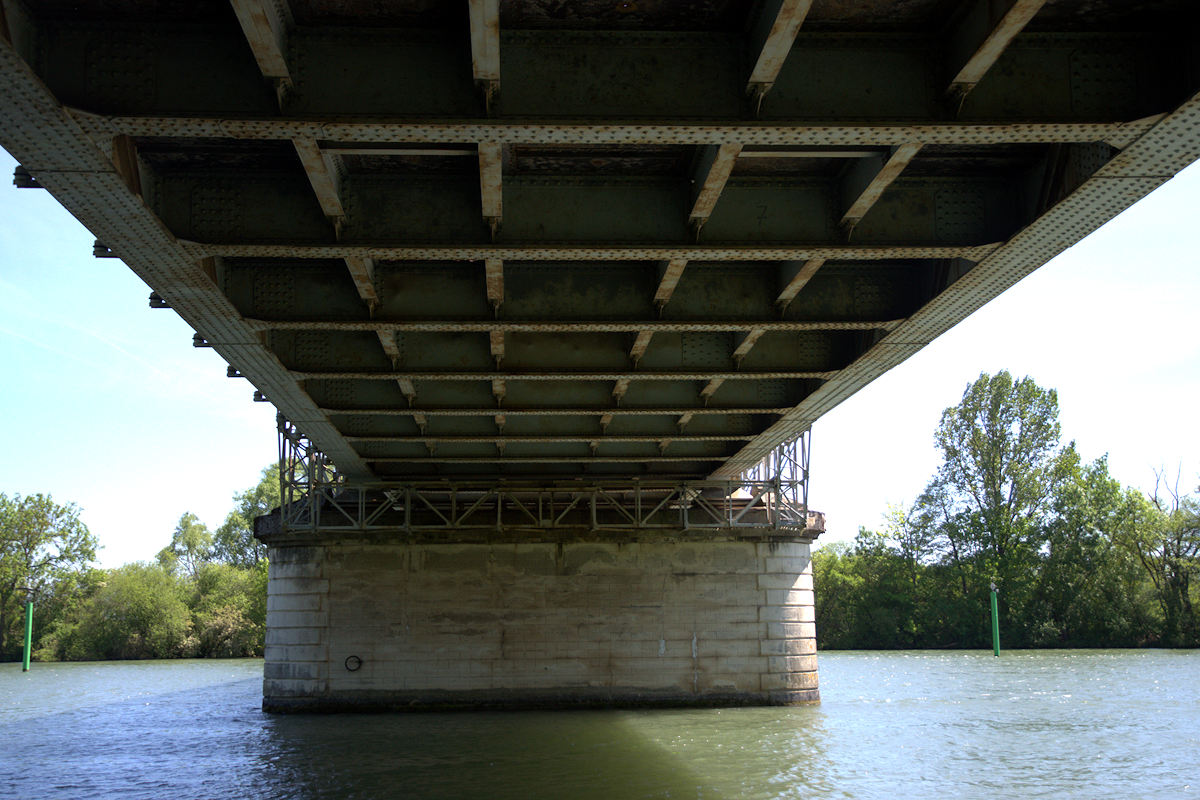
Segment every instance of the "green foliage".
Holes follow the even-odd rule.
[[[23,611],[28,590],[36,600],[57,595],[57,582],[65,580],[95,559],[96,541],[79,517],[80,510],[73,504],[59,505],[49,495],[9,496],[0,493],[0,659],[18,658],[23,647]]]
[[[186,589],[182,581],[157,564],[133,563],[103,573],[93,582],[93,589],[73,614],[57,622],[43,646],[43,652],[63,660],[103,660],[174,657],[184,655],[190,623],[190,612],[185,601]]]
[[[192,609],[192,636],[189,649],[197,657],[236,657],[258,655],[262,653],[266,619],[266,565],[263,561],[261,566],[244,569],[227,564],[211,563],[204,565],[193,588]]]
[[[818,643],[824,648],[989,647],[989,583],[998,583],[1005,647],[1060,647],[1164,645],[1200,645],[1200,622],[1196,614],[1200,576],[1200,499],[1172,492],[1147,498],[1111,478],[1105,458],[1083,465],[1072,443],[1061,447],[1056,393],[1003,372],[982,376],[967,388],[959,405],[945,410],[934,437],[944,461],[912,509],[890,509],[882,532],[861,530],[852,547],[819,548],[815,553]]]
[[[263,470],[259,483],[254,487],[233,497],[236,505],[216,532],[214,544],[214,557],[218,560],[235,566],[246,567],[256,565],[265,558],[265,548],[252,536],[255,517],[266,515],[280,505],[280,484],[278,464],[273,464]]]
[[[204,524],[193,514],[189,512],[182,515],[173,533],[171,543],[157,554],[156,559],[165,570],[173,574],[180,570],[194,579],[198,576],[200,569],[211,557],[213,550],[213,537]]]
[[[259,485],[235,496],[237,505],[214,536],[193,513],[182,514],[168,545],[159,552],[154,563],[134,563],[111,570],[82,569],[94,555],[95,543],[78,522],[78,511],[71,505],[39,528],[20,514],[22,498],[10,501],[0,495],[0,518],[4,522],[5,541],[24,542],[21,547],[5,545],[4,552],[39,553],[49,577],[39,580],[35,653],[42,660],[83,660],[188,657],[235,657],[261,655],[264,647],[268,566],[263,549],[250,535],[253,517],[271,511],[278,498],[278,468],[265,469]],[[58,538],[34,547],[28,531],[46,529],[58,529]],[[1,562],[0,576],[28,574],[25,561]],[[10,528],[24,533],[9,535]]]
[[[1153,593],[1161,613],[1162,622],[1161,633],[1162,643],[1171,646],[1200,646],[1200,623],[1196,611],[1198,585],[1200,581],[1200,496],[1182,496],[1175,487],[1164,498],[1157,489],[1150,499],[1132,512],[1133,519],[1121,538],[1122,545],[1140,561],[1153,585]]]
[[[847,649],[860,646],[856,634],[854,617],[859,604],[858,590],[862,580],[853,572],[854,563],[849,554],[849,546],[844,543],[835,543],[816,549],[812,555],[812,560],[815,591],[815,612],[818,623],[817,629],[819,646],[828,649]]]

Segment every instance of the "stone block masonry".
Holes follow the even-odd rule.
[[[730,705],[814,702],[818,694],[811,564],[808,542],[664,539],[634,541],[628,540],[498,543],[382,543],[330,536],[323,544],[271,545],[263,707],[269,711],[438,708]]]

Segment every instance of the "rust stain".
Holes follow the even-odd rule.
[[[663,272],[658,287],[654,296],[654,303],[661,308],[668,303],[677,286],[687,264],[687,259],[678,258],[669,260]]]
[[[754,345],[766,332],[766,328],[754,328],[742,336],[732,355],[735,362],[740,363],[750,351]]]
[[[988,70],[994,65],[1014,38],[1034,17],[1044,4],[1046,0],[1010,0],[1008,6],[1000,16],[986,37],[954,77],[950,89],[956,95],[964,95],[980,81]]]
[[[896,148],[866,187],[850,206],[842,218],[842,225],[852,225],[861,220],[882,195],[886,188],[898,178],[905,168],[916,156],[922,147],[921,143],[909,143]]]
[[[503,261],[497,258],[486,258],[485,263],[485,273],[486,295],[488,300],[497,310],[502,303],[504,298]]]
[[[807,261],[800,267],[781,292],[775,303],[784,309],[795,297],[804,285],[808,283],[825,262],[825,258],[814,258]]]
[[[703,174],[696,177],[697,193],[690,216],[694,220],[704,220],[710,216],[735,165],[742,146],[738,144],[723,144],[718,146],[712,156],[712,160]]]
[[[491,143],[481,143],[478,150],[479,163],[481,198],[482,214],[485,219],[499,221],[502,217],[502,145]]]
[[[640,361],[649,345],[653,335],[653,331],[639,331],[630,350],[629,357],[636,363]]]
[[[749,81],[749,85],[763,87],[762,91],[771,86],[777,77],[801,27],[813,4],[813,0],[783,0],[758,53]]]
[[[296,138],[292,141],[310,183],[325,215],[331,219],[342,218],[345,214],[339,194],[338,178],[336,172],[331,170],[316,140],[308,138]]]

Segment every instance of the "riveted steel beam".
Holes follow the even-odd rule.
[[[485,142],[504,144],[589,145],[600,144],[653,145],[741,144],[748,146],[841,147],[896,147],[916,141],[929,145],[984,146],[988,145],[1105,142],[1123,148],[1152,127],[1163,116],[1157,112],[1098,122],[1030,120],[974,123],[933,120],[899,122],[891,120],[833,124],[825,120],[807,124],[748,123],[734,117],[710,123],[661,119],[640,121],[552,120],[395,121],[261,117],[239,118],[157,115],[102,115],[71,107],[68,112],[90,136],[99,140],[119,135],[190,139],[287,140],[302,137],[321,139],[337,149],[357,143],[378,145]]]
[[[497,436],[444,435],[434,436],[354,436],[348,435],[344,437],[349,442],[366,443],[397,443],[416,442],[451,443],[455,442],[472,443],[591,443],[598,440],[596,436],[554,435],[522,436],[507,435]],[[751,441],[754,437],[750,435],[727,434],[729,435],[671,435],[671,441],[695,442]],[[604,435],[600,441],[608,443],[657,443],[663,440],[663,436]]]
[[[269,41],[256,49],[254,27],[208,16],[202,25],[131,11],[122,23],[32,9],[37,48],[0,46],[0,141],[234,367],[303,428],[350,477],[681,474],[749,468],[828,409],[1161,181],[1195,152],[1196,109],[1162,115],[1196,92],[1192,28],[1157,24],[1184,7],[1175,0],[1147,34],[1100,31],[1018,33],[1034,0],[977,0],[940,33],[797,30],[809,3],[767,0],[763,27],[749,35],[639,31],[499,31],[498,0],[475,0],[471,29],[409,31],[265,23]],[[263,77],[280,61],[291,87],[282,110]],[[752,120],[745,96],[748,77],[771,93]],[[945,88],[974,85],[951,111]],[[260,0],[260,9],[286,18],[286,5]],[[15,57],[16,51],[38,65],[37,79]],[[689,189],[689,153],[702,156]],[[969,19],[995,9],[981,32]],[[1040,27],[1065,14],[1057,0]],[[501,45],[504,49],[504,93],[498,94]],[[458,154],[478,158],[477,174]]]
[[[416,372],[292,371],[297,380],[367,380],[452,381],[673,381],[708,381],[713,379],[738,380],[812,379],[827,380],[836,375],[837,371],[774,370],[737,372],[652,371],[623,373],[594,371],[547,372]]]
[[[596,416],[601,418],[619,416],[668,416],[695,415],[722,416],[755,415],[781,415],[791,410],[791,407],[717,407],[689,408],[671,407],[657,408],[635,407],[570,407],[505,408],[502,415],[506,417],[535,416]],[[340,408],[322,407],[322,412],[331,416],[413,416],[420,413],[431,417],[445,416],[449,417],[496,416],[496,408],[445,408],[431,407],[409,408]]]
[[[811,244],[803,245],[728,246],[716,245],[688,246],[664,244],[642,246],[456,245],[395,246],[384,244],[263,244],[255,243],[215,244],[183,240],[182,244],[197,258],[208,256],[296,259],[335,259],[356,256],[395,261],[484,261],[491,259],[522,261],[655,261],[674,259],[717,262],[782,261],[817,259],[848,261],[879,261],[960,258],[977,262],[1001,245],[1000,241],[971,245],[925,246],[863,246]]]
[[[832,331],[889,330],[900,324],[903,320],[835,321],[772,320],[624,320],[602,321],[464,320],[366,320],[344,321],[316,320],[277,320],[245,319],[246,323],[256,329],[269,330],[441,332],[544,333],[678,332],[757,332],[755,339],[769,331]],[[503,355],[503,338],[499,350]]]
[[[371,463],[412,464],[552,464],[556,463],[573,464],[645,464],[683,462],[702,462],[717,463],[723,461],[725,456],[693,456],[689,455],[624,457],[618,456],[509,456],[497,454],[493,456],[454,457],[450,456],[418,457],[407,457],[397,456],[379,457],[363,456],[364,460]]]
[[[927,145],[985,146],[989,145],[1106,142],[1117,147],[1125,147],[1161,119],[1161,113],[1120,123],[1059,123],[1033,122],[990,124],[955,123],[850,125],[751,125],[735,119],[718,124],[651,122],[641,124],[525,121],[434,122],[316,121],[293,119],[233,119],[164,117],[102,116],[71,108],[69,112],[91,136],[104,139],[120,135],[146,137],[267,140],[336,136],[337,143],[322,146],[339,153],[350,153],[352,143],[372,144],[482,141],[503,144],[647,144],[680,145],[752,143],[756,145],[815,148],[845,145],[878,148],[896,147],[918,140]],[[742,158],[755,155],[743,149]],[[874,155],[869,151],[855,157]]]

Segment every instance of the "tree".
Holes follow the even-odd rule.
[[[1163,617],[1162,642],[1170,646],[1195,646],[1200,643],[1200,626],[1192,600],[1193,579],[1200,579],[1200,498],[1181,495],[1177,486],[1162,489],[1163,481],[1159,474],[1154,493],[1136,512],[1136,520],[1123,538],[1123,543],[1140,560],[1152,582]]]
[[[211,559],[213,548],[213,537],[204,524],[193,514],[189,512],[183,514],[178,522],[169,545],[157,554],[157,561],[166,571],[173,573],[181,567],[193,580],[198,576],[201,566]]]
[[[214,543],[214,556],[217,560],[236,566],[247,567],[255,565],[265,558],[265,547],[253,537],[254,518],[268,514],[280,505],[279,464],[273,464],[263,470],[259,483],[255,487],[234,496],[235,508],[217,530]]]
[[[71,573],[82,569],[95,558],[97,542],[80,519],[80,509],[73,504],[59,505],[48,495],[14,496],[10,498],[0,492],[0,658],[8,655],[8,643],[20,637],[10,636],[10,629],[19,624],[19,610],[25,599],[20,587],[29,586],[35,596],[48,590],[57,582]]]
[[[925,509],[937,523],[960,569],[963,595],[979,595],[994,575],[1001,589],[1002,604],[1018,614],[1009,616],[1016,620],[1031,595],[1044,537],[1043,524],[1074,447],[1059,448],[1060,431],[1056,391],[1043,389],[1027,377],[1017,381],[1005,370],[991,377],[985,373],[966,389],[959,404],[944,411],[934,438],[944,460],[924,497]]]
[[[848,543],[837,542],[820,547],[812,552],[812,559],[815,594],[815,615],[819,649],[844,649],[862,646],[861,641],[855,638],[853,629],[859,580],[852,570],[853,560]]]
[[[66,660],[165,658],[185,655],[189,643],[190,613],[185,600],[186,590],[178,578],[158,564],[132,563],[112,570],[100,571],[93,583],[93,591],[82,602],[72,617],[61,621],[48,637],[47,649],[55,658]]]
[[[256,567],[242,568],[222,563],[207,563],[201,570],[190,605],[192,609],[192,655],[200,657],[218,657],[225,658],[261,655],[265,636],[267,566],[265,560]]]
[[[1142,643],[1152,626],[1141,591],[1144,580],[1140,566],[1120,542],[1127,539],[1145,502],[1139,493],[1125,488],[1109,475],[1105,457],[1084,465],[1070,452],[1064,458],[1064,479],[1055,495],[1051,515],[1045,527],[1046,545],[1039,573],[1034,602],[1036,607],[1028,612],[1031,622],[1031,644],[1042,646],[1128,646]]]

